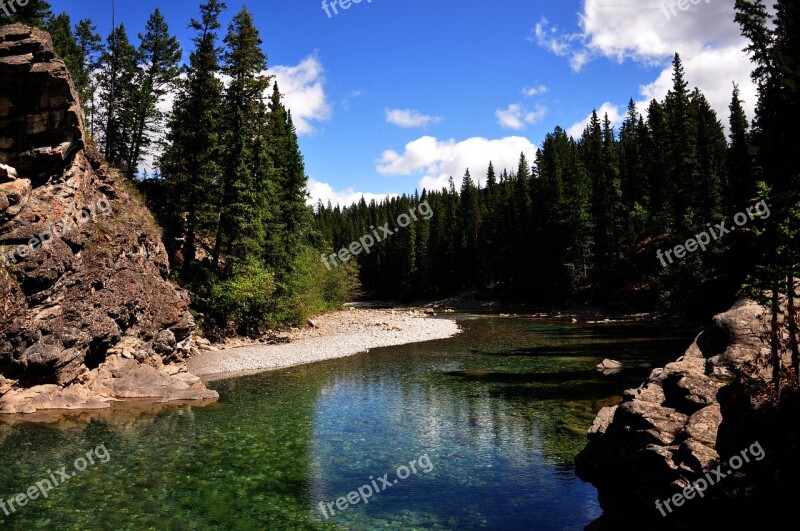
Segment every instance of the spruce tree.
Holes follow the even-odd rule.
[[[738,86],[734,84],[732,99],[730,105],[729,137],[730,141],[727,156],[727,172],[728,178],[726,195],[728,210],[732,212],[740,211],[753,201],[756,195],[756,180],[753,174],[753,157],[749,127],[749,123],[743,107]]]
[[[757,84],[759,98],[753,130],[753,141],[757,149],[757,171],[764,179],[758,195],[769,205],[771,216],[760,240],[764,260],[750,283],[756,295],[767,289],[771,292],[769,303],[771,308],[770,348],[773,365],[773,385],[780,391],[782,372],[781,362],[780,294],[785,293],[790,314],[784,319],[788,324],[788,343],[794,372],[800,382],[800,344],[795,303],[795,278],[798,267],[796,252],[800,230],[800,160],[797,156],[796,127],[800,117],[798,101],[800,82],[800,37],[798,23],[800,16],[800,5],[795,1],[777,0],[774,6],[774,16],[762,1],[736,0],[736,20],[741,26],[743,35],[751,41],[748,50],[754,64],[753,79]]]
[[[16,2],[7,2],[4,9],[0,9],[0,24],[15,23],[19,23],[43,29],[46,29],[47,25],[53,16],[51,5],[45,0],[30,0],[23,6]]]
[[[137,54],[138,70],[136,75],[133,113],[134,127],[125,165],[126,173],[131,177],[137,174],[141,158],[150,153],[152,135],[163,128],[164,113],[157,107],[173,86],[180,72],[179,63],[182,54],[177,38],[170,35],[168,25],[160,12],[157,8],[147,21],[145,35],[139,34],[140,45]]]
[[[46,26],[47,31],[50,33],[56,55],[64,61],[72,77],[77,91],[81,95],[85,92],[89,82],[89,72],[85,64],[82,51],[78,44],[75,34],[73,33],[70,18],[66,12],[61,14],[49,20]]]
[[[478,266],[480,229],[480,208],[479,191],[472,179],[468,168],[463,176],[458,212],[459,224],[458,229],[459,255],[459,262],[462,266],[462,276],[461,280],[463,287],[472,287],[479,280],[476,275],[480,270]]]
[[[259,122],[265,115],[263,95],[271,80],[263,74],[267,67],[267,57],[261,49],[262,41],[251,14],[245,7],[233,17],[224,41],[227,46],[222,72],[231,79],[226,90],[224,156],[221,211],[213,260],[218,269],[222,256],[232,266],[261,262],[266,239],[263,204],[267,191],[258,187],[260,179],[253,170],[258,155],[256,145],[259,132]]]
[[[81,19],[75,27],[75,34],[76,42],[81,54],[81,62],[86,74],[86,84],[82,89],[78,87],[85,114],[88,121],[87,125],[89,132],[95,138],[97,134],[96,123],[96,103],[97,81],[94,71],[99,65],[99,58],[103,51],[102,40],[95,26],[90,19]]]
[[[267,254],[267,259],[280,276],[289,275],[292,262],[306,238],[310,222],[310,213],[306,203],[306,192],[307,180],[303,158],[299,148],[298,138],[291,115],[282,102],[282,96],[277,82],[275,82],[269,102],[265,133],[269,156],[272,163],[272,170],[269,177],[274,194],[275,206],[275,216],[268,231],[271,244]]]
[[[695,89],[691,96],[691,101],[697,126],[697,169],[698,181],[695,185],[696,195],[695,200],[696,208],[704,220],[712,221],[723,217],[723,182],[725,178],[727,153],[728,147],[722,125],[705,97],[699,90]]]
[[[666,115],[669,142],[668,146],[667,177],[670,188],[668,192],[673,210],[672,218],[681,230],[691,230],[693,223],[706,224],[703,220],[696,220],[699,210],[697,202],[702,192],[698,189],[699,173],[697,158],[697,125],[694,108],[691,104],[689,88],[685,78],[685,73],[680,56],[676,53],[673,60],[673,87],[666,97],[664,106]]]
[[[185,231],[174,233],[168,241],[174,264],[178,251],[182,254],[181,273],[184,280],[189,279],[199,240],[210,240],[217,230],[219,191],[218,180],[221,170],[220,162],[222,147],[221,129],[222,125],[223,85],[220,79],[219,51],[217,44],[220,15],[226,5],[218,0],[209,0],[200,6],[200,18],[192,20],[190,26],[196,33],[184,81],[180,83],[168,129],[167,146],[159,164],[170,194],[178,206],[168,226],[178,229],[181,218],[185,217]],[[180,251],[171,246],[172,241],[182,242]]]
[[[135,99],[136,51],[129,40],[123,24],[113,29],[107,40],[107,47],[100,59],[99,87],[100,91],[100,105],[104,123],[102,134],[104,157],[112,164],[122,167],[127,160],[127,154],[132,144],[135,123],[134,106]]]
[[[632,98],[629,103],[627,115],[621,127],[619,137],[619,147],[620,181],[623,207],[625,212],[626,237],[630,243],[643,228],[644,214],[649,210],[650,194],[650,181],[645,162],[645,145],[647,130]]]

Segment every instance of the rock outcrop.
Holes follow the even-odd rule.
[[[742,524],[758,507],[762,524],[777,513],[775,492],[776,462],[796,460],[780,454],[797,446],[798,421],[787,423],[780,420],[781,411],[765,412],[764,399],[753,396],[752,388],[744,388],[738,375],[746,371],[748,382],[761,381],[765,389],[771,373],[765,361],[769,352],[760,338],[764,328],[765,308],[744,299],[727,312],[714,317],[712,326],[701,334],[681,358],[663,368],[655,369],[640,388],[627,391],[619,405],[601,410],[589,431],[587,447],[576,458],[576,474],[597,486],[600,503],[605,512],[603,518],[590,527],[594,529],[700,529],[712,523],[718,525],[725,521]],[[669,499],[721,464],[729,474],[706,491],[702,500],[689,501],[664,516],[657,510],[656,501]],[[732,471],[727,460],[757,442],[766,449],[768,459],[750,462],[740,470]],[[789,476],[788,481],[797,492],[798,478]],[[796,410],[788,399],[788,409]]]
[[[191,351],[194,322],[188,310],[188,297],[168,283],[168,260],[154,219],[124,180],[108,167],[85,136],[81,106],[65,64],[55,57],[48,33],[17,24],[0,27],[0,413],[29,412],[42,409],[71,409],[108,407],[109,400],[133,397],[163,400],[209,399],[218,396],[185,372],[185,360]]]

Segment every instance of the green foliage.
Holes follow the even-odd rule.
[[[107,46],[100,59],[99,87],[100,93],[99,102],[101,107],[103,154],[108,162],[118,167],[124,167],[128,159],[127,155],[133,140],[135,128],[137,87],[135,81],[137,75],[136,50],[130,41],[124,26],[120,25],[112,31],[107,40]]]
[[[226,5],[218,0],[209,0],[200,6],[201,17],[190,25],[197,32],[184,79],[179,83],[164,152],[159,162],[162,177],[147,184],[148,201],[166,228],[165,240],[172,264],[181,270],[180,280],[202,297],[208,295],[208,307],[213,323],[229,332],[231,325],[243,333],[256,334],[269,327],[299,324],[314,313],[336,308],[353,295],[358,283],[355,263],[327,272],[319,257],[317,237],[311,235],[311,209],[305,205],[307,178],[291,116],[283,104],[277,85],[271,86],[272,76],[264,73],[268,62],[253,17],[245,8],[234,16],[220,48],[218,42],[219,18]],[[162,27],[158,41],[169,49],[166,29]],[[272,86],[273,91],[267,105],[264,93]],[[154,28],[162,25],[151,19]]]
[[[158,110],[158,105],[173,87],[180,72],[178,65],[182,55],[180,45],[176,37],[170,35],[168,26],[162,14],[157,8],[147,21],[145,35],[139,34],[140,45],[137,51],[137,69],[134,83],[136,87],[133,96],[133,131],[125,162],[125,170],[128,176],[133,176],[138,172],[139,164],[144,156],[150,151],[152,134],[162,129],[165,116],[165,112]]]
[[[758,87],[758,102],[751,140],[756,152],[753,173],[763,180],[758,192],[771,210],[770,222],[759,236],[754,254],[758,259],[750,284],[757,291],[770,293],[771,322],[768,337],[773,371],[773,387],[780,391],[782,378],[781,350],[782,322],[788,323],[787,335],[793,373],[800,378],[800,343],[797,319],[796,289],[794,283],[799,267],[797,253],[800,236],[800,160],[797,156],[797,125],[800,120],[800,57],[800,5],[797,1],[779,0],[769,7],[762,1],[736,0],[736,20],[750,43],[748,50],[755,66],[752,76]],[[738,137],[736,158],[747,160],[747,139],[738,128],[734,129],[743,114],[737,109],[736,93],[731,107],[737,116],[732,122],[732,134]],[[782,318],[781,295],[787,299],[788,315]]]
[[[88,122],[88,130],[93,137],[97,137],[97,125],[96,118],[97,108],[96,95],[98,86],[97,80],[93,74],[94,70],[99,66],[99,57],[103,53],[102,38],[97,33],[97,29],[90,19],[81,19],[75,27],[75,39],[81,55],[80,62],[83,72],[77,75],[71,70],[78,81],[76,83]]]
[[[217,30],[221,27],[218,19],[225,5],[215,0],[200,5],[201,19],[193,19],[190,26],[196,33],[185,80],[179,84],[167,133],[166,148],[159,162],[164,181],[162,193],[153,193],[150,197],[156,200],[163,224],[167,227],[167,246],[172,264],[180,266],[182,280],[189,282],[199,243],[217,233],[219,220],[219,196],[221,185],[218,179],[223,149],[222,132],[223,83],[219,80],[220,68]],[[168,196],[171,202],[168,206],[162,204]]]
[[[359,288],[358,267],[354,260],[328,270],[323,264],[320,258],[320,252],[312,247],[306,245],[294,259],[292,266],[293,273],[289,282],[289,296],[279,301],[277,310],[271,318],[273,325],[291,326],[301,324],[314,314],[340,309],[343,304],[357,296]]]
[[[6,9],[0,10],[0,24],[16,23],[20,23],[46,30],[48,22],[52,19],[53,15],[51,5],[45,0],[29,0],[24,7],[16,2],[7,2]],[[11,14],[6,14],[7,9]]]
[[[244,264],[233,269],[226,279],[213,281],[210,288],[209,310],[211,315],[218,325],[224,326],[230,321],[242,328],[245,334],[257,333],[263,329],[267,318],[275,308],[275,274],[258,264]]]

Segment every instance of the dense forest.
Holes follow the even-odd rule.
[[[726,308],[740,292],[784,294],[795,271],[796,226],[800,204],[796,147],[798,51],[796,2],[778,1],[774,13],[761,1],[737,0],[737,20],[749,42],[760,99],[753,122],[745,114],[737,87],[733,85],[729,116],[719,118],[701,91],[688,85],[680,56],[673,59],[673,87],[664,99],[639,110],[632,101],[619,129],[595,112],[580,138],[572,138],[559,126],[544,138],[534,161],[521,157],[517,168],[472,175],[467,169],[461,185],[345,207],[306,204],[307,179],[290,111],[283,105],[279,87],[269,75],[259,33],[247,8],[235,15],[224,36],[218,19],[227,6],[218,0],[207,0],[190,24],[196,35],[187,61],[158,9],[153,13],[135,46],[121,24],[103,41],[90,20],[81,20],[73,27],[67,14],[54,16],[45,0],[35,0],[11,18],[49,29],[82,97],[92,138],[103,154],[141,191],[161,226],[177,280],[191,291],[207,325],[250,332],[269,326],[299,322],[312,312],[334,307],[361,289],[366,296],[410,300],[476,291],[480,296],[538,304],[592,303],[627,309],[658,309],[699,317]],[[425,201],[433,215],[419,218],[356,259],[333,267],[323,259]],[[744,225],[680,259],[664,261],[661,254],[725,222],[730,229],[736,216],[759,204],[766,208]],[[143,159],[158,156],[152,176],[139,173]],[[171,114],[164,113],[159,105],[170,91],[176,98]]]
[[[751,125],[745,114],[737,87],[733,85],[727,131],[701,91],[689,88],[679,54],[673,60],[673,86],[663,101],[653,101],[642,111],[631,100],[626,117],[618,130],[596,112],[580,138],[573,139],[559,126],[543,140],[534,162],[521,156],[517,170],[498,174],[490,163],[487,175],[474,176],[467,169],[459,191],[451,181],[449,188],[342,208],[319,204],[316,209],[316,227],[337,250],[426,200],[434,214],[429,220],[419,219],[358,258],[364,290],[375,297],[408,299],[473,290],[486,297],[544,304],[591,302],[626,309],[658,309],[704,319],[728,307],[743,291],[754,295],[776,288],[795,274],[794,249],[800,196],[796,142],[792,124],[797,123],[798,49],[797,26],[800,16],[796,2],[778,2],[774,17],[762,2],[737,1],[737,21],[752,44],[749,49],[756,66],[753,76],[759,87],[758,113]],[[727,224],[704,250],[692,252],[682,259],[663,260],[663,253],[703,232],[713,231],[722,221]],[[748,211],[761,211],[740,228],[735,221]]]
[[[758,186],[751,132],[735,85],[730,106],[728,142],[722,124],[701,91],[689,89],[679,55],[674,56],[673,88],[663,101],[652,101],[643,116],[631,100],[625,119],[618,131],[595,112],[581,137],[573,140],[560,126],[544,138],[534,162],[521,156],[517,170],[497,174],[492,164],[479,185],[468,169],[458,191],[451,180],[450,188],[368,205],[364,202],[345,209],[317,206],[317,228],[338,247],[356,239],[367,227],[390,220],[419,201],[428,201],[434,214],[429,221],[421,219],[407,228],[403,237],[396,237],[360,260],[364,287],[382,297],[405,297],[456,292],[468,289],[528,302],[557,303],[565,300],[615,302],[630,307],[682,309],[718,290],[733,296],[753,264],[752,232],[721,239],[703,253],[695,253],[666,267],[656,258],[658,249],[667,249],[749,207],[758,199]],[[731,303],[716,296],[717,304]]]

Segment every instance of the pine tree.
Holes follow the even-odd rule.
[[[99,85],[100,91],[100,106],[103,114],[104,124],[102,135],[104,156],[112,165],[123,166],[127,160],[127,154],[132,143],[135,122],[134,109],[136,65],[136,50],[130,43],[123,24],[112,30],[107,40],[107,47],[100,59]]]
[[[753,156],[750,136],[749,125],[742,103],[738,86],[734,84],[733,94],[730,106],[730,132],[729,136],[730,142],[727,155],[727,173],[728,177],[727,194],[728,211],[733,212],[740,211],[753,201],[756,195],[756,180],[753,174]]]
[[[669,157],[668,146],[669,140],[668,136],[667,121],[663,105],[654,99],[648,107],[647,116],[647,134],[644,140],[644,147],[647,173],[650,181],[650,220],[653,225],[667,227],[673,225],[672,216],[674,209],[672,205],[675,199],[672,195],[668,174],[668,165],[667,161]]]
[[[261,261],[266,239],[263,202],[267,191],[257,187],[260,180],[253,170],[257,157],[256,146],[259,130],[259,121],[266,115],[262,99],[270,81],[263,73],[267,67],[267,57],[261,49],[262,43],[251,14],[245,7],[233,17],[224,41],[228,48],[224,56],[223,73],[231,79],[226,91],[225,115],[226,119],[224,143],[226,147],[224,156],[221,211],[213,260],[216,268],[220,266],[220,260],[223,256],[233,266]]]
[[[90,19],[81,19],[75,27],[75,34],[76,42],[81,54],[81,63],[86,73],[86,85],[78,88],[88,122],[88,130],[92,136],[97,136],[96,123],[96,103],[97,81],[94,71],[99,67],[99,58],[103,52],[102,39],[96,31],[96,27]]]
[[[51,5],[45,0],[29,0],[24,6],[17,2],[7,2],[0,10],[0,24],[13,23],[19,23],[44,29],[53,16]]]
[[[795,302],[795,278],[798,267],[796,253],[800,228],[800,160],[797,156],[796,136],[795,132],[800,116],[798,101],[800,82],[800,39],[798,23],[800,16],[800,5],[794,1],[778,0],[774,6],[774,17],[761,0],[756,1],[736,0],[736,20],[741,26],[743,35],[751,41],[748,50],[755,67],[752,76],[758,87],[759,98],[753,130],[753,141],[757,149],[757,172],[765,177],[760,186],[760,198],[769,204],[771,216],[760,242],[765,259],[751,283],[756,295],[768,289],[771,293],[769,302],[771,309],[771,336],[770,347],[773,366],[773,383],[779,391],[782,378],[780,348],[780,293],[785,293],[790,314],[786,319],[788,323],[788,341],[792,359],[792,369],[800,380],[800,350]]]
[[[46,26],[47,31],[50,33],[56,55],[64,61],[73,79],[74,83],[79,95],[83,95],[89,84],[89,72],[84,62],[82,50],[79,46],[75,35],[72,30],[70,18],[65,12],[49,20]]]
[[[650,181],[645,162],[645,146],[647,130],[632,98],[629,103],[627,115],[621,126],[619,144],[620,181],[623,207],[625,212],[626,236],[629,242],[633,241],[638,233],[643,229],[643,213],[647,212],[650,206]]]
[[[691,97],[691,101],[693,108],[693,114],[696,118],[697,128],[696,144],[697,148],[697,169],[698,181],[695,185],[696,194],[695,203],[702,219],[712,221],[723,217],[723,182],[725,178],[727,153],[728,148],[722,125],[705,97],[699,90],[695,89]]]
[[[151,136],[163,127],[164,113],[158,109],[158,105],[173,86],[180,72],[178,65],[182,54],[177,38],[169,34],[169,29],[160,11],[156,9],[146,23],[146,34],[139,34],[140,44],[137,54],[138,69],[135,81],[134,106],[133,113],[134,127],[125,165],[126,173],[131,177],[137,174],[140,160],[150,152]]]
[[[220,131],[222,125],[223,85],[219,78],[220,70],[219,59],[220,51],[217,46],[217,31],[220,27],[219,17],[226,5],[218,0],[209,0],[200,6],[200,19],[193,19],[189,27],[197,33],[193,40],[195,48],[191,54],[185,80],[180,84],[169,125],[166,148],[159,165],[167,183],[167,187],[177,204],[179,214],[168,223],[169,227],[179,228],[179,219],[185,215],[185,232],[175,233],[169,241],[182,241],[181,273],[184,280],[188,280],[195,257],[199,238],[205,235],[213,235],[217,229],[219,188],[217,179],[221,171],[220,161],[222,146]],[[175,264],[176,248],[171,253]]]
[[[463,287],[474,286],[479,280],[476,275],[479,271],[477,260],[479,256],[480,218],[480,208],[479,191],[472,179],[468,168],[462,181],[458,211],[459,224],[458,229],[459,253],[459,262],[462,266],[463,274],[461,280]]]
[[[696,186],[699,182],[696,147],[697,125],[683,66],[680,56],[676,53],[673,60],[673,88],[667,95],[664,106],[666,114],[668,138],[667,180],[670,185],[668,192],[673,210],[672,218],[681,229],[690,229],[698,210],[697,200],[701,193]]]
[[[278,82],[274,83],[267,116],[266,141],[269,147],[268,151],[273,166],[270,178],[275,194],[275,218],[268,232],[272,243],[267,254],[268,261],[276,270],[280,276],[289,274],[292,261],[299,251],[306,237],[310,223],[310,214],[306,204],[306,192],[307,180],[303,158],[300,152],[297,134],[290,113],[283,104]]]

